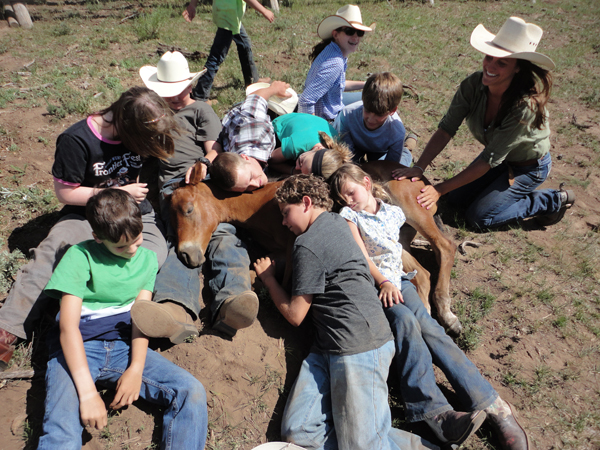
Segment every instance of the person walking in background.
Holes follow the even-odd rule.
[[[204,101],[208,100],[215,76],[228,53],[232,40],[236,43],[245,86],[259,81],[259,74],[253,58],[250,39],[241,22],[247,4],[265,17],[272,24],[275,19],[274,13],[262,6],[258,0],[213,0],[213,21],[218,28],[208,57],[205,64],[206,72],[199,80],[191,95],[194,99]],[[197,0],[191,0],[187,8],[182,14],[186,21],[192,22],[196,14]]]

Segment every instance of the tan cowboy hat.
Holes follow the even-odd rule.
[[[522,19],[518,17],[510,17],[504,24],[496,36],[485,29],[483,25],[479,24],[472,33],[470,40],[471,45],[477,50],[487,55],[500,58],[511,58],[527,60],[545,69],[550,70],[555,69],[555,64],[548,56],[535,52],[544,31],[538,26],[531,23],[527,23]]]
[[[285,92],[292,95],[288,98],[283,98],[276,96],[271,96],[268,101],[268,107],[278,115],[284,115],[293,112],[298,102],[298,94],[291,88],[287,88]],[[246,94],[247,96],[255,92],[260,89],[268,88],[271,83],[260,82],[249,85],[246,89]]]
[[[151,66],[143,66],[139,71],[140,76],[147,87],[158,94],[161,97],[173,97],[178,95],[190,85],[196,81],[200,76],[206,72],[206,68],[199,72],[190,74],[188,62],[181,52],[174,51],[165,53],[158,62],[157,67]]]
[[[318,34],[321,39],[327,39],[332,37],[332,32],[338,28],[343,27],[350,27],[367,32],[371,32],[375,24],[373,23],[370,27],[363,25],[361,13],[358,6],[349,4],[342,7],[333,15],[326,17],[319,25],[317,31]]]

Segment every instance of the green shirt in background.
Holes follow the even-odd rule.
[[[302,113],[289,113],[278,117],[272,122],[276,136],[281,143],[282,153],[286,160],[295,160],[299,155],[312,149],[316,144],[320,142],[319,131],[323,131],[331,137],[337,137],[337,132],[328,121],[320,117],[314,115]]]
[[[213,21],[217,27],[231,31],[234,36],[240,33],[241,21],[245,12],[246,4],[243,0],[213,0]]]
[[[518,162],[540,158],[550,151],[550,130],[547,111],[545,120],[541,130],[532,126],[535,114],[529,107],[529,102],[522,102],[511,110],[500,124],[494,121],[485,129],[484,124],[487,101],[487,89],[482,83],[482,72],[478,71],[463,80],[446,114],[440,122],[439,127],[453,137],[464,120],[475,138],[486,147],[479,156],[493,168],[499,165],[504,161],[511,162]]]

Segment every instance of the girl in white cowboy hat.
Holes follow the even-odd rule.
[[[482,70],[471,75],[462,82],[437,130],[428,143],[421,157],[411,169],[402,169],[392,172],[396,179],[410,178],[416,180],[421,178],[425,169],[445,147],[465,119],[472,134],[485,147],[480,155],[463,171],[446,181],[423,189],[417,200],[424,207],[429,208],[444,194],[450,193],[449,198],[452,203],[466,207],[466,220],[473,226],[490,228],[534,216],[540,225],[547,226],[559,222],[576,198],[572,190],[535,189],[544,182],[550,171],[551,165],[548,113],[546,107],[550,95],[552,80],[550,72],[556,66],[550,58],[535,51],[543,33],[540,27],[517,17],[509,17],[496,36],[486,30],[480,23],[471,34],[471,46],[485,54]]]
[[[332,122],[345,104],[342,99],[344,91],[361,90],[364,85],[364,81],[346,81],[345,76],[348,56],[357,50],[364,33],[372,31],[373,23],[370,27],[363,25],[359,7],[355,5],[346,5],[337,11],[335,15],[329,16],[319,24],[317,32],[322,41],[314,47],[309,58],[312,62],[305,84],[305,88],[299,99],[298,106],[299,112],[318,115]],[[360,94],[355,99],[345,102],[360,101]]]

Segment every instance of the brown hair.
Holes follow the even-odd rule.
[[[301,204],[303,196],[308,196],[311,200],[314,206],[330,211],[333,205],[333,202],[329,194],[330,189],[326,182],[320,177],[310,174],[299,174],[287,178],[277,190],[275,194],[275,198],[279,203],[294,204]]]
[[[333,37],[327,39],[325,39],[320,42],[313,47],[311,52],[309,56],[309,61],[312,63],[325,48],[332,42],[333,42]]]
[[[367,177],[371,182],[371,194],[376,198],[388,203],[392,200],[390,197],[381,185],[373,182],[372,178],[358,166],[354,164],[345,164],[338,169],[331,177],[329,181],[331,189],[331,195],[335,202],[342,206],[346,206],[346,201],[341,193],[343,189],[344,183],[351,182],[365,186],[364,181],[364,177]]]
[[[322,145],[329,150],[324,153],[323,158],[321,171],[321,175],[326,181],[341,165],[348,163],[352,160],[352,153],[349,149],[346,144],[336,141],[324,132],[320,131],[319,134]]]
[[[143,157],[153,156],[165,160],[174,153],[174,144],[172,132],[178,129],[177,123],[171,110],[166,102],[153,91],[145,87],[132,87],[121,95],[119,99],[107,108],[97,113],[103,116],[112,112],[112,117],[109,122],[113,125],[117,136],[128,149]]]
[[[86,204],[86,217],[93,231],[98,239],[109,241],[113,243],[118,243],[123,237],[127,240],[132,240],[141,234],[143,229],[142,216],[140,208],[134,198],[126,191],[115,188],[102,189],[98,194],[89,198]]]
[[[513,107],[516,107],[525,102],[529,101],[529,107],[535,115],[533,125],[536,129],[542,129],[547,117],[546,107],[551,93],[552,85],[552,76],[550,72],[527,60],[517,59],[517,63],[519,70],[514,76],[508,88],[504,93],[501,100],[501,104],[495,122],[500,123],[507,116]]]
[[[213,161],[209,172],[212,180],[225,190],[229,190],[233,188],[237,181],[237,170],[246,162],[239,154],[231,152],[224,152],[217,155]]]
[[[389,113],[398,107],[403,95],[403,86],[401,81],[395,74],[388,72],[374,73],[367,79],[362,92],[362,98],[364,109],[369,112],[381,116]]]

